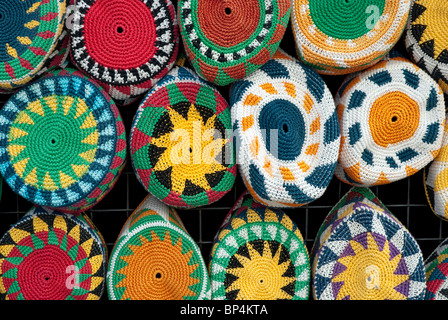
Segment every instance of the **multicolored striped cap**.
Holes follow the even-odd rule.
[[[310,68],[302,64],[279,50],[271,60],[245,79],[234,84],[231,88],[232,123],[237,139],[237,159],[243,181],[254,198],[259,202],[271,207],[291,207],[304,205],[317,199],[324,193],[333,175],[337,161],[340,142],[339,124],[332,95],[320,75]]]
[[[426,300],[448,300],[448,283],[447,279],[448,271],[448,239],[446,239],[439,244],[439,245],[431,254],[425,261],[426,277],[427,281]]]
[[[77,0],[71,31],[71,59],[79,69],[101,85],[109,93],[116,103],[123,105],[130,104],[147,91],[173,67],[178,52],[179,36],[175,8],[170,0],[149,1],[145,0]]]
[[[433,77],[437,82],[445,93],[448,93],[448,44],[446,40],[448,36],[448,32],[446,26],[446,7],[445,3],[435,0],[414,0],[411,7],[410,18],[406,26],[405,43],[408,52],[413,61]]]
[[[408,231],[383,205],[369,189],[354,187],[345,195],[327,217],[320,229],[316,238],[313,250],[313,261],[312,270],[313,274],[312,289],[314,298],[320,300],[424,300],[426,285],[422,253],[416,241]]]
[[[297,53],[303,62],[313,67],[319,73],[332,75],[341,74],[346,74],[365,69],[379,61],[399,40],[404,30],[409,15],[411,0],[405,0],[355,0],[336,1],[330,0],[293,0],[291,16],[291,23],[296,43]]]
[[[39,75],[54,63],[54,56],[59,54],[63,41],[63,33],[65,21],[66,5],[66,0],[47,0],[43,1],[39,0],[9,0],[0,2],[0,30],[2,30],[0,37],[0,88],[4,93],[13,90],[26,84]]]
[[[336,176],[341,180],[352,185],[365,186],[384,185],[411,176],[431,162],[440,151],[445,123],[445,102],[442,90],[432,78],[417,66],[404,58],[394,57],[383,61],[365,71],[347,77],[339,90],[335,99],[340,125],[342,139]]]
[[[126,221],[112,251],[108,268],[107,287],[109,298],[113,300],[198,300],[210,299],[210,285],[209,278],[205,264],[198,246],[187,232],[176,212],[152,196],[147,196],[145,199]]]
[[[126,141],[124,125],[117,108],[106,92],[79,72],[67,69],[55,71],[42,79],[22,89],[11,97],[0,112],[0,172],[12,190],[29,201],[38,205],[54,208],[61,212],[79,213],[89,209],[101,200],[114,185],[124,166],[126,154]]]
[[[188,69],[176,66],[150,91],[138,109],[132,126],[130,142],[132,163],[137,177],[146,190],[170,206],[188,208],[208,205],[218,200],[232,188],[235,180],[236,168],[234,150],[231,141],[231,123],[229,105],[219,92]]]
[[[106,262],[106,251],[104,245],[101,241],[99,233],[90,226],[82,215],[78,217],[39,207],[34,207],[8,231],[0,240],[0,298],[10,300],[99,300],[105,288]]]
[[[232,210],[215,238],[210,257],[209,271],[211,279],[212,298],[218,300],[272,300],[276,299],[297,300],[307,300],[309,295],[310,275],[310,266],[308,252],[301,234],[295,223],[281,210],[268,208],[254,201],[250,194],[246,192],[239,200]]]
[[[218,0],[178,0],[179,26],[184,45],[189,59],[199,76],[217,85],[227,85],[248,75],[270,60],[280,44],[289,22],[291,7],[291,0],[228,0],[224,1]]]

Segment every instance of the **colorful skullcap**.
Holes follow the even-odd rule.
[[[210,204],[218,200],[233,187],[236,173],[236,167],[231,136],[231,122],[228,104],[219,92],[186,68],[176,66],[150,91],[138,109],[133,124],[130,141],[131,155],[134,169],[137,177],[146,190],[170,206],[179,207],[197,207]]]
[[[109,263],[107,281],[108,297],[112,300],[199,300],[210,299],[210,283],[206,266],[198,246],[187,232],[176,212],[152,196],[148,196],[132,214],[123,227],[112,251]]]
[[[170,0],[147,1],[143,0],[77,0],[74,18],[74,24],[71,30],[71,58],[78,68],[94,80],[101,84],[116,102],[124,105],[129,104],[148,90],[171,69],[174,64],[178,51],[179,38],[175,8]]]
[[[106,262],[106,251],[98,233],[90,227],[82,215],[78,217],[39,207],[34,207],[10,229],[0,240],[0,298],[10,300],[99,300],[105,288]]]
[[[445,127],[445,130],[443,134],[442,146],[438,155],[425,171],[425,189],[429,205],[432,211],[440,218],[444,220],[448,220],[448,127]]]
[[[178,0],[179,26],[184,45],[189,59],[199,76],[217,85],[227,85],[248,75],[270,60],[276,51],[282,39],[288,24],[290,15],[291,0],[267,0],[263,1],[255,0]]]
[[[22,89],[11,97],[0,112],[0,172],[13,191],[35,204],[54,208],[61,212],[78,213],[89,209],[102,199],[116,182],[125,162],[126,150],[126,141],[124,125],[117,108],[106,92],[93,82],[84,77],[81,73],[73,70],[60,70],[52,73],[40,80]]]
[[[405,43],[408,51],[413,61],[432,76],[438,83],[444,92],[448,94],[448,27],[446,3],[436,0],[414,0],[412,3],[409,20],[406,27]]]
[[[301,60],[313,67],[320,73],[333,75],[350,73],[364,69],[376,63],[394,46],[401,36],[408,18],[411,0],[347,0],[343,1],[323,0],[293,0],[291,16],[291,22],[298,54]]]
[[[375,197],[367,188],[353,188],[341,200],[326,219],[317,236],[314,251],[312,290],[314,298],[318,300],[424,300],[426,285],[422,253],[416,241],[408,231]]]
[[[340,141],[339,125],[332,95],[319,74],[296,60],[279,51],[275,57],[251,75],[233,85],[231,89],[232,123],[239,142],[237,153],[240,172],[249,191],[257,201],[271,207],[282,207],[299,206],[310,202],[320,197],[326,189],[333,175],[336,166]]]
[[[393,58],[382,62],[367,70],[348,77],[339,90],[335,100],[337,106],[342,136],[338,167],[335,172],[337,177],[343,181],[355,185],[363,186],[384,185],[411,176],[431,162],[438,153],[441,146],[445,120],[445,105],[442,91],[435,81],[422,70],[412,63],[402,58]]]
[[[0,2],[0,89],[8,91],[26,84],[36,77],[41,70],[47,68],[47,64],[60,42],[60,37],[63,31],[65,20],[66,0],[9,0]]]
[[[309,295],[310,273],[310,266],[308,254],[302,235],[294,222],[281,210],[268,208],[254,201],[249,194],[245,194],[237,207],[229,213],[229,217],[218,233],[215,239],[210,258],[209,270],[212,284],[212,298],[216,300],[307,300]]]
[[[448,283],[447,279],[448,273],[448,239],[445,239],[431,254],[425,261],[426,276],[427,282],[427,287],[425,300],[448,300]]]

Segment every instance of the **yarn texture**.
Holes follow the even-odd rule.
[[[312,289],[314,298],[320,300],[424,300],[426,285],[422,253],[416,241],[408,231],[386,208],[369,189],[353,187],[331,211],[320,228],[314,244],[312,272],[313,272]]]
[[[406,27],[405,42],[407,49],[413,61],[433,77],[441,87],[445,93],[448,93],[448,47],[447,34],[448,22],[447,18],[448,14],[448,10],[444,2],[434,0],[414,0],[412,3],[410,18]]]
[[[320,197],[326,189],[333,175],[337,161],[340,142],[339,125],[333,99],[329,90],[320,75],[310,68],[300,63],[279,50],[273,59],[245,79],[234,84],[231,89],[232,122],[237,140],[237,156],[241,175],[248,190],[257,201],[271,207],[291,207],[303,205]]]
[[[134,119],[130,141],[132,163],[137,177],[146,190],[170,206],[187,208],[207,205],[218,200],[233,187],[236,173],[235,157],[231,137],[226,132],[231,129],[230,111],[228,104],[219,92],[186,68],[175,66],[148,94],[138,109]]]
[[[198,246],[187,232],[176,212],[152,196],[148,196],[131,215],[123,227],[112,251],[108,268],[107,285],[109,299],[114,300],[201,300],[210,299],[210,283],[205,264]]]
[[[54,208],[64,212],[79,213],[90,208],[100,201],[114,185],[124,166],[126,154],[126,140],[123,122],[116,106],[107,94],[97,85],[75,70],[57,70],[42,79],[24,88],[12,96],[0,112],[0,172],[13,191],[35,204]]]
[[[316,69],[319,73],[333,75],[346,74],[365,69],[379,61],[396,43],[400,39],[408,19],[411,0],[343,0],[293,0],[291,15],[291,22],[296,44],[297,52],[301,60]]]
[[[370,186],[387,184],[413,175],[432,161],[440,151],[445,123],[445,105],[443,92],[434,80],[421,69],[406,59],[396,57],[381,62],[365,71],[349,76],[342,85],[335,99],[340,123],[341,137],[341,146],[336,177],[347,183],[360,186]]]
[[[138,97],[145,93],[173,67],[178,52],[179,34],[177,23],[175,8],[170,0],[147,1],[139,0],[78,0],[74,18],[74,25],[71,31],[71,58],[80,70],[102,85],[105,89],[118,104],[125,105],[132,103]]]
[[[99,300],[105,288],[106,256],[106,250],[97,231],[91,228],[83,216],[76,217],[48,209],[34,207],[8,231],[0,240],[0,298],[9,300]]]
[[[446,127],[443,135],[442,146],[438,155],[430,165],[428,169],[425,172],[425,189],[429,205],[432,211],[439,217],[444,220],[448,220],[448,127]]]
[[[245,192],[230,212],[215,238],[210,257],[209,271],[212,283],[212,298],[218,300],[307,300],[309,295],[310,273],[310,266],[308,254],[302,235],[293,221],[281,210],[268,208],[254,201],[250,194]]]
[[[46,70],[51,62],[54,50],[60,46],[62,32],[63,32],[65,20],[66,0],[49,0],[45,1],[35,0],[9,0],[0,2],[0,30],[2,30],[0,37],[0,89],[4,93],[26,84],[35,78],[42,70]]]
[[[291,6],[291,0],[178,0],[179,27],[188,58],[199,76],[217,85],[227,85],[248,75],[266,63],[275,53],[286,30],[290,16]]]
[[[447,271],[448,263],[448,239],[446,239],[439,244],[439,245],[431,254],[425,261],[425,265],[427,282],[426,300],[448,300],[448,284],[447,279],[448,269]]]

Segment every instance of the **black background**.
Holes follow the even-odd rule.
[[[425,258],[436,248],[438,244],[448,236],[448,222],[441,221],[431,210],[426,199],[424,187],[423,169],[410,178],[387,185],[372,188],[372,190],[390,210],[408,229],[418,242]],[[115,186],[107,196],[97,205],[87,212],[106,240],[110,253],[121,229],[127,218],[145,197],[147,193],[134,175],[128,150],[126,167]],[[207,265],[213,239],[225,216],[245,188],[238,174],[234,188],[219,201],[208,206],[196,209],[184,210],[177,210],[188,231],[201,249]],[[304,237],[308,250],[312,247],[317,232],[324,219],[331,209],[351,187],[341,182],[334,177],[324,195],[319,199],[306,206],[295,209],[285,209],[287,213],[298,226]],[[3,192],[0,204],[0,237],[31,208],[33,205],[11,191],[8,185],[4,181]],[[119,108],[125,124],[128,140],[132,120],[143,97],[133,104]],[[280,47],[291,55],[297,58],[291,27],[289,26],[281,43]],[[337,91],[345,76],[322,76],[333,94]],[[407,57],[409,57],[404,48],[403,36],[395,48]],[[218,87],[223,96],[228,100],[229,87]],[[0,94],[0,108],[7,101],[8,96]],[[107,299],[106,292],[102,299]]]

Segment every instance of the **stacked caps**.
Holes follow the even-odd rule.
[[[67,69],[54,72],[14,94],[0,111],[0,172],[12,190],[32,203],[57,209],[62,212],[79,213],[92,207],[105,196],[117,180],[124,166],[126,154],[126,140],[124,126],[120,115],[113,101],[99,86],[85,77],[79,72]]]
[[[131,215],[123,227],[112,251],[108,268],[107,287],[109,298],[113,300],[201,300],[210,299],[210,283],[206,267],[199,248],[186,230],[176,212],[152,196],[148,196]]]
[[[312,253],[313,261],[312,269],[313,275],[312,289],[314,298],[320,300],[420,300],[424,299],[426,287],[425,278],[425,270],[421,251],[416,241],[406,229],[384,206],[369,189],[353,187],[332,210],[326,218],[317,235]]]
[[[169,71],[174,64],[178,51],[179,37],[175,9],[170,0],[151,1],[135,0],[78,0],[71,30],[71,58],[78,68],[101,85],[117,103],[125,105],[131,103],[138,97],[149,90],[153,85]]]
[[[448,35],[447,26],[447,11],[445,3],[435,0],[414,0],[411,7],[410,18],[406,27],[405,42],[408,51],[413,61],[431,75],[437,82],[445,93],[448,93],[448,44],[446,40]]]
[[[231,89],[232,121],[237,139],[237,155],[241,175],[249,191],[258,202],[273,207],[291,207],[303,205],[320,197],[326,189],[333,175],[337,161],[340,142],[339,125],[333,99],[329,90],[321,77],[312,69],[300,63],[279,50],[269,62],[243,80],[235,83]]]
[[[107,251],[101,236],[84,216],[76,217],[48,209],[35,207],[14,225],[6,233],[0,240],[0,298],[8,300],[99,300],[105,288],[106,264]]]
[[[45,71],[55,66],[63,64],[67,56],[68,38],[64,29],[66,6],[66,0],[49,0],[45,1],[33,0],[20,1],[16,0],[1,1],[0,6],[0,40],[0,93],[8,93],[17,88],[26,84]]]
[[[396,44],[403,32],[408,19],[411,0],[377,0],[373,1],[363,0],[347,0],[343,1],[323,0],[293,0],[291,16],[291,22],[298,54],[302,61],[316,69],[319,73],[332,75],[345,74],[364,69],[376,63]]]
[[[448,300],[448,284],[447,280],[448,270],[448,239],[445,239],[431,254],[425,261],[426,277],[427,281],[426,300]]]
[[[277,299],[290,300],[307,300],[309,295],[310,267],[308,253],[300,231],[292,220],[282,211],[278,209],[271,209],[255,202],[249,193],[245,193],[238,201],[234,207],[229,213],[215,238],[210,257],[209,269],[211,280],[212,298],[218,300],[273,300]]]
[[[248,75],[266,63],[275,53],[285,32],[289,21],[291,8],[291,0],[268,0],[264,1],[252,0],[178,0],[178,6],[179,26],[185,49],[188,57],[199,76],[217,85],[227,85]]]
[[[233,187],[236,173],[235,155],[229,132],[231,128],[230,110],[228,104],[218,91],[186,68],[176,66],[150,91],[138,109],[133,122],[130,141],[132,162],[137,177],[146,190],[170,206],[188,208],[207,205],[218,200]]]
[[[420,68],[403,58],[397,57],[384,60],[365,71],[347,77],[339,90],[335,100],[339,117],[342,139],[336,176],[343,181],[355,185],[363,186],[384,185],[411,176],[431,162],[437,155],[441,147],[445,121],[445,105],[443,93],[435,81]]]

